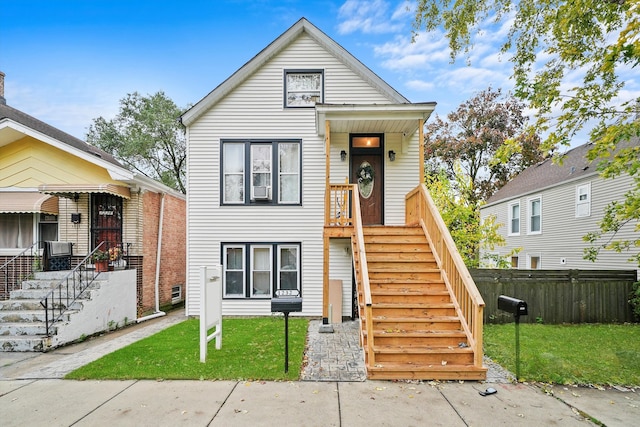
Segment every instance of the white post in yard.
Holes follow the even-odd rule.
[[[216,349],[221,349],[222,337],[222,297],[221,274],[221,266],[207,267],[201,266],[200,291],[201,296],[200,311],[200,361],[205,364],[206,360],[208,343],[215,338]],[[207,332],[215,326],[215,330],[211,335]]]

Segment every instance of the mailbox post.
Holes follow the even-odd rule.
[[[302,298],[297,290],[289,291],[291,290],[281,290],[276,292],[276,297],[271,299],[271,312],[283,312],[285,319],[285,359],[284,372],[288,374],[288,318],[290,312],[302,312]]]
[[[522,300],[504,295],[500,295],[498,298],[498,309],[512,313],[515,319],[516,341],[516,380],[520,379],[520,354],[519,331],[520,315],[528,315],[528,307],[526,302]]]

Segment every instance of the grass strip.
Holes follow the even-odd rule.
[[[564,325],[520,324],[520,380],[562,384],[593,385],[615,385],[640,386],[640,324],[592,324]],[[515,324],[484,325],[484,342],[486,355],[496,362],[512,372],[516,373],[515,348]]]
[[[179,380],[297,380],[300,376],[308,324],[308,319],[293,317],[289,318],[289,365],[288,374],[284,372],[285,359],[284,344],[284,319],[281,315],[245,318],[223,318],[223,334],[221,350],[216,350],[213,340],[208,346],[208,355],[206,363],[200,363],[199,344],[199,319],[187,320],[105,356],[68,374],[65,379],[101,379],[105,380],[154,379]]]

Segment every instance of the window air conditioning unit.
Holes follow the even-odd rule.
[[[253,186],[252,189],[252,193],[253,199],[258,200],[266,200],[270,199],[270,187],[268,186]]]

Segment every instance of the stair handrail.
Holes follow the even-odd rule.
[[[367,350],[369,365],[375,364],[374,343],[372,308],[372,301],[367,261],[364,241],[364,237],[359,197],[357,186],[355,184],[350,186],[352,187],[352,217],[354,228],[352,238],[355,242],[360,270],[360,280],[364,299],[365,315],[365,328],[367,332]],[[356,273],[356,281],[358,276]]]
[[[485,303],[468,270],[445,223],[440,214],[425,184],[421,184],[405,196],[405,221],[407,225],[421,225],[432,248],[436,262],[442,272],[443,279],[451,295],[458,314],[462,321],[462,325],[468,338],[469,346],[474,350],[474,365],[482,368],[483,358],[483,312]]]
[[[41,253],[36,248],[42,244],[41,240],[33,243],[30,247],[25,249],[17,255],[8,260],[0,267],[0,271],[4,279],[4,292],[1,293],[3,300],[6,295],[7,299],[9,294],[12,289],[9,289],[10,285],[12,288],[15,286],[22,280],[32,275],[35,269],[34,266],[34,259],[41,267],[43,262]],[[11,267],[16,264],[25,257],[29,252],[31,258],[26,271],[20,271],[21,275],[19,278],[13,277],[13,282],[10,284],[10,271],[15,271],[16,269],[12,269]]]
[[[95,268],[87,268],[95,252],[101,248],[105,242],[103,241],[97,246],[83,259],[49,291],[45,297],[41,299],[40,304],[45,309],[45,320],[46,336],[50,337],[51,327],[62,318],[66,310],[80,298],[100,274]],[[63,296],[63,290],[67,290],[65,296]]]

